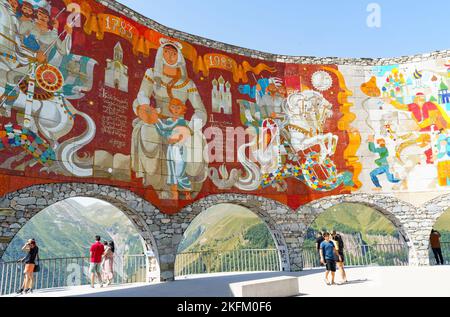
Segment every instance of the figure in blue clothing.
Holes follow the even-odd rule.
[[[247,85],[243,85],[239,86],[239,91],[241,94],[246,95],[254,100],[255,100],[256,105],[254,105],[260,113],[260,120],[268,118],[275,118],[282,113],[282,105],[286,97],[286,89],[283,84],[282,80],[278,78],[263,78],[258,80],[255,86]]]
[[[401,180],[396,179],[394,175],[390,172],[390,168],[388,160],[389,154],[389,150],[387,149],[385,140],[381,139],[377,140],[378,148],[375,144],[375,136],[369,136],[369,150],[373,153],[379,154],[380,158],[375,161],[378,167],[374,170],[370,174],[372,182],[376,186],[375,190],[380,191],[383,189],[378,178],[381,175],[386,174],[388,181],[392,183],[400,183]]]
[[[186,173],[188,149],[187,150],[186,141],[190,138],[191,134],[188,123],[183,117],[186,113],[187,107],[180,99],[172,98],[169,106],[169,110],[172,115],[172,117],[160,119],[155,123],[156,129],[161,136],[167,139],[168,146],[167,149],[167,167],[168,173],[167,184],[171,186],[172,198],[174,200],[179,200],[179,192],[184,192],[186,200],[191,200],[192,185]]]

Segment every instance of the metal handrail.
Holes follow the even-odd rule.
[[[441,242],[441,247],[444,260],[445,265],[446,264],[450,264],[450,242]],[[429,256],[431,265],[437,265],[436,260],[432,251],[431,247],[430,246]]]
[[[358,245],[344,248],[344,253],[346,264],[349,266],[371,266],[375,265],[390,266],[407,266],[409,263],[409,249],[407,245],[401,244],[374,244],[370,245]],[[321,266],[319,253],[316,247],[308,247],[302,249],[302,254],[303,268],[307,269],[312,268],[317,268]]]
[[[34,285],[33,289],[45,289],[59,287],[90,285],[89,273],[90,257],[69,257],[67,258],[40,259],[39,262],[41,268],[40,272],[34,274]],[[117,256],[114,257],[114,275],[113,284],[125,284],[141,282],[146,282],[149,265],[147,256],[143,255],[133,255]],[[13,293],[20,288],[23,281],[23,272],[24,264],[17,262],[4,262],[0,264],[0,295],[5,295]]]
[[[238,250],[212,250],[188,252],[178,253],[175,265],[175,276],[185,276],[202,274],[221,273],[247,272],[254,271],[281,271],[281,265],[278,250],[274,249],[242,249]]]
[[[234,250],[208,250],[184,252],[178,253],[177,255],[184,254],[188,254],[205,253],[219,253],[228,252],[247,251],[278,251],[275,249],[240,249],[236,250],[236,249]]]
[[[80,256],[78,257],[64,257],[52,258],[48,258],[38,259],[41,261],[52,261],[59,260],[59,261],[63,260],[67,260],[86,259],[90,259],[90,257],[84,256]],[[8,261],[6,262],[0,262],[0,265],[4,264],[8,264],[17,263],[17,261]],[[145,255],[143,255],[127,255],[124,257],[141,257]]]

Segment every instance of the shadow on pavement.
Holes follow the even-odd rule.
[[[183,279],[168,283],[164,283],[139,287],[129,289],[105,291],[101,293],[73,296],[76,297],[161,297],[233,297],[228,284],[275,277],[280,276],[287,276],[300,277],[319,273],[322,271],[312,270],[297,273],[279,272],[247,274],[226,276],[207,276],[194,279]]]
[[[371,281],[368,279],[361,279],[359,280],[348,281],[346,284],[343,285],[348,285],[363,284]]]

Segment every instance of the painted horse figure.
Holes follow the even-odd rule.
[[[293,94],[288,97],[283,106],[284,113],[282,119],[266,119],[262,121],[259,131],[254,133],[252,142],[243,146],[239,150],[239,161],[244,167],[245,172],[235,169],[229,173],[223,165],[220,172],[222,180],[216,168],[210,168],[210,177],[214,183],[222,189],[236,187],[242,190],[255,190],[259,188],[275,187],[279,192],[287,190],[286,178],[295,178],[303,182],[312,189],[319,191],[331,191],[342,185],[352,186],[352,175],[348,173],[338,174],[337,169],[331,158],[335,153],[337,147],[338,137],[330,133],[323,133],[326,121],[332,117],[332,106],[320,93],[313,91],[306,91]],[[257,164],[249,160],[245,155],[247,148],[249,148]],[[320,153],[313,152],[305,153],[318,145],[320,149]],[[245,173],[246,186],[240,186]],[[225,177],[229,177],[226,181]]]
[[[92,88],[92,71],[97,62],[91,59],[71,54],[71,38],[68,34],[65,40],[60,43],[54,42],[50,44],[47,52],[48,61],[44,63],[38,61],[37,55],[23,44],[17,31],[17,20],[5,3],[0,6],[0,73],[1,77],[0,84],[0,115],[11,118],[13,108],[19,114],[17,118],[16,131],[20,128],[25,138],[27,133],[40,136],[48,145],[54,153],[55,159],[49,164],[43,166],[45,171],[66,175],[73,175],[79,177],[88,177],[93,175],[92,161],[90,157],[79,158],[77,152],[88,144],[95,138],[96,126],[92,118],[85,113],[79,111],[70,103],[69,99],[79,99],[84,96],[83,92],[88,91]],[[66,136],[73,130],[76,116],[81,118],[86,122],[87,130],[81,135],[59,143]],[[14,161],[10,160],[7,164],[3,163],[2,168],[9,168]],[[17,157],[17,162],[26,156],[25,152]],[[77,74],[76,65],[84,64],[84,74],[79,65]],[[42,163],[41,157],[34,156],[35,159]]]
[[[323,134],[323,128],[327,120],[332,117],[332,106],[320,93],[313,91],[305,91],[292,94],[288,97],[286,102],[283,107],[286,115],[287,122],[286,129],[288,130],[290,138],[290,143],[294,152],[300,154],[317,145],[320,145],[320,161],[323,162],[328,157],[332,157],[336,150],[338,137],[331,133]]]

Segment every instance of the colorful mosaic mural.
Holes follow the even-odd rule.
[[[166,213],[175,213],[194,201],[215,193],[245,193],[259,195],[279,201],[293,208],[322,197],[359,191],[404,190],[423,172],[441,188],[450,185],[450,137],[448,132],[450,104],[448,64],[412,65],[396,65],[367,69],[367,82],[361,81],[357,91],[351,91],[339,65],[299,65],[260,60],[212,49],[160,34],[95,1],[0,0],[0,172],[3,184],[0,195],[34,184],[53,182],[76,182],[105,184],[129,189],[145,198]],[[362,93],[366,99],[362,104],[353,103],[351,97]]]

